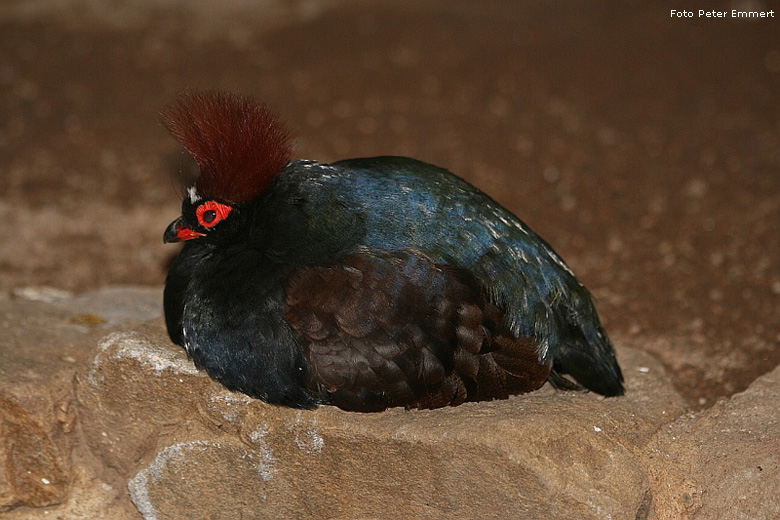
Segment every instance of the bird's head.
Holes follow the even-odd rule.
[[[288,133],[277,119],[262,105],[248,98],[218,91],[187,91],[163,112],[163,122],[170,132],[193,157],[198,165],[200,172],[194,185],[187,188],[182,205],[182,215],[168,226],[164,235],[165,243],[192,240],[204,240],[211,243],[218,243],[236,236],[241,230],[248,207],[269,188],[273,180],[291,159]]]
[[[169,225],[164,234],[164,243],[172,243],[203,238],[214,244],[234,236],[240,232],[241,225],[240,208],[236,205],[212,198],[204,199],[198,195],[194,186],[187,190],[187,194],[182,204],[182,215]]]

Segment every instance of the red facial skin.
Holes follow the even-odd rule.
[[[233,210],[232,206],[212,200],[208,200],[200,204],[196,209],[196,215],[199,225],[207,229],[211,229],[219,223],[227,218]],[[185,226],[181,218],[179,218],[170,225],[165,234],[164,241],[168,243],[175,242],[179,242],[191,240],[206,236],[206,233],[200,232]]]
[[[179,241],[186,241],[205,236],[204,233],[197,232],[188,228],[182,227],[178,229],[177,234]]]
[[[233,209],[232,207],[212,200],[207,200],[196,209],[196,215],[200,225],[206,228],[211,228],[227,217]]]

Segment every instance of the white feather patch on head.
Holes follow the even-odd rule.
[[[191,203],[195,203],[202,198],[200,196],[197,192],[195,186],[193,186],[187,189],[187,193]]]

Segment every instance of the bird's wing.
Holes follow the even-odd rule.
[[[565,301],[570,292],[580,290],[580,285],[560,258],[546,242],[521,221],[481,191],[446,170],[422,162],[400,157],[377,157],[342,161],[334,164],[337,169],[329,180],[335,187],[326,193],[349,199],[345,205],[352,213],[361,214],[364,220],[364,242],[368,247],[384,249],[411,249],[423,252],[436,263],[465,269],[475,277],[491,302],[505,310],[505,321],[516,336],[535,336],[540,360],[550,362],[560,341],[558,318],[555,313],[556,302]]]
[[[467,401],[497,398],[536,389],[546,381],[550,371],[550,364],[540,364],[532,338],[515,338],[504,324],[502,311],[484,298],[480,289],[467,274],[438,265],[419,252],[361,249],[330,264],[300,269],[291,274],[285,285],[287,302],[285,316],[311,365],[312,387],[323,399],[346,409],[369,411],[395,406],[430,408]]]
[[[296,240],[297,248],[310,248],[312,243],[329,254],[348,244],[362,244],[372,249],[398,251],[411,250],[421,252],[435,264],[468,272],[487,301],[501,310],[509,337],[534,339],[538,358],[542,364],[555,363],[557,372],[571,375],[589,389],[608,395],[622,395],[622,376],[611,344],[601,325],[589,293],[550,246],[527,226],[495,201],[463,180],[440,168],[411,159],[395,157],[377,157],[342,161],[329,166],[307,163],[296,166],[290,180],[306,201],[307,229],[316,229],[318,234],[300,234],[317,240]]]

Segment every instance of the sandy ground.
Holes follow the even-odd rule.
[[[150,0],[129,4],[84,1],[53,2],[11,1],[0,7],[0,289],[40,284],[75,291],[111,284],[160,285],[176,248],[162,244],[162,231],[180,208],[175,176],[192,166],[159,124],[159,110],[185,87],[216,87],[255,95],[281,114],[296,135],[295,157],[325,160],[384,154],[408,155],[449,168],[489,193],[546,238],[593,292],[606,327],[616,341],[653,353],[671,371],[676,385],[694,407],[704,407],[739,390],[780,363],[780,14],[777,2],[709,2],[707,8],[726,10],[749,4],[760,10],[775,9],[775,18],[744,20],[670,17],[670,8],[655,2],[562,1],[418,2],[280,1],[216,3]]]

